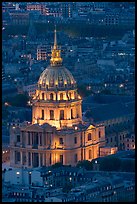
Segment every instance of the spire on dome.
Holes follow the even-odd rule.
[[[61,50],[60,51],[57,45],[57,35],[56,26],[55,24],[54,37],[54,45],[52,51],[50,62],[51,62],[51,66],[58,66],[62,65]]]
[[[56,26],[55,24],[54,37],[54,49],[57,49],[57,39],[56,30]]]

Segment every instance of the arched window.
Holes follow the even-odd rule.
[[[42,100],[44,100],[44,93],[42,93]]]
[[[91,151],[90,149],[89,151],[89,159],[91,159],[92,158]]]
[[[64,110],[60,110],[60,120],[64,120]]]
[[[91,139],[91,133],[89,133],[88,136],[88,141],[92,140]]]
[[[50,100],[53,100],[53,93],[51,93],[50,96]]]
[[[54,110],[50,110],[50,120],[54,120]]]
[[[61,93],[60,96],[60,100],[63,100],[63,93]]]

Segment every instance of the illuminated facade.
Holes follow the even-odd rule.
[[[11,153],[10,157],[11,159],[11,166],[19,167],[24,166],[28,167],[49,166],[59,162],[63,163],[65,165],[71,164],[72,166],[76,165],[79,160],[91,160],[95,158],[99,157],[99,148],[105,145],[105,137],[104,126],[100,125],[101,126],[96,127],[90,124],[85,124],[82,120],[82,111],[81,106],[82,100],[80,96],[77,91],[76,82],[73,77],[69,70],[65,68],[62,64],[61,52],[57,44],[56,31],[55,29],[54,45],[52,49],[50,64],[42,73],[39,79],[37,88],[36,93],[33,99],[32,112],[32,124],[27,124],[23,123],[20,127],[11,127],[10,141]]]

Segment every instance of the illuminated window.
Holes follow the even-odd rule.
[[[51,93],[50,96],[50,100],[53,100],[53,93]]]
[[[44,100],[44,93],[42,93],[42,100]]]
[[[63,100],[63,93],[61,93],[60,96],[60,100]]]
[[[91,133],[89,133],[88,136],[88,141],[91,140]]]
[[[50,120],[54,120],[54,111],[52,110],[50,110]]]
[[[92,158],[91,154],[91,150],[89,150],[89,159],[91,159]]]
[[[64,110],[60,110],[60,120],[64,120]]]
[[[42,108],[42,114],[41,119],[44,120],[44,110]]]

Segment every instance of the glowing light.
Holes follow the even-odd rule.
[[[5,152],[6,151],[3,151],[3,155]]]
[[[120,89],[121,88],[125,86],[122,84],[119,85]]]
[[[70,176],[69,180],[71,181],[72,179]]]
[[[75,130],[79,129],[77,128],[79,127],[75,127]]]
[[[96,159],[95,163],[98,163]]]
[[[19,173],[21,172],[16,172],[17,175],[21,174]]]
[[[4,105],[7,106],[9,105],[8,102],[5,102]]]
[[[78,96],[78,99],[81,99],[81,96]]]
[[[15,126],[11,127],[14,129],[15,129]]]
[[[29,172],[30,175],[32,172]]]

